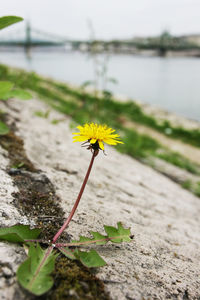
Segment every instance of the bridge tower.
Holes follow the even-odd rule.
[[[31,45],[31,26],[29,21],[26,22],[25,37],[25,49],[27,53],[30,51]]]

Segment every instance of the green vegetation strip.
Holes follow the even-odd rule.
[[[182,185],[182,187],[190,191],[198,197],[200,197],[200,181],[198,182],[193,182],[190,180],[186,180]]]
[[[124,144],[117,147],[120,152],[128,154],[138,159],[142,160],[150,156],[158,157],[170,163],[188,171],[193,174],[200,175],[200,167],[196,165],[178,153],[171,151],[152,138],[144,134],[140,134],[132,129],[126,128],[125,121],[132,121],[146,125],[166,134],[166,128],[170,128],[171,134],[170,136],[176,139],[179,139],[198,147],[200,146],[200,130],[188,130],[176,127],[172,127],[168,121],[165,121],[161,124],[154,118],[145,114],[139,106],[132,101],[123,103],[115,101],[112,97],[96,97],[80,88],[72,88],[65,84],[42,77],[32,72],[27,72],[22,70],[10,68],[0,64],[0,80],[10,81],[15,83],[16,88],[27,89],[33,92],[35,96],[48,103],[55,109],[72,117],[76,124],[81,124],[92,121],[101,123],[105,123],[118,130],[123,139]]]
[[[182,141],[200,148],[200,130],[197,129],[193,130],[188,130],[181,127],[173,127],[168,120],[163,120],[162,124],[157,119],[145,114],[142,110],[140,106],[133,101],[122,103],[106,97],[97,98],[90,94],[84,92],[80,89],[71,88],[65,84],[56,82],[52,80],[43,78],[35,74],[15,69],[10,69],[4,65],[0,65],[0,80],[8,80],[14,82],[17,87],[29,89],[36,92],[37,94],[50,100],[54,100],[55,102],[69,106],[63,110],[70,114],[78,104],[73,102],[76,100],[85,104],[85,109],[91,109],[95,102],[98,102],[101,108],[105,109],[115,115],[117,114],[126,116],[130,120],[146,125],[155,129],[167,136],[169,136],[170,131],[170,137],[182,140]],[[71,97],[68,105],[61,94],[64,94]],[[48,89],[50,85],[53,89]]]

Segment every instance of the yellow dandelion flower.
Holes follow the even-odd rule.
[[[73,137],[73,142],[81,142],[88,141],[90,144],[93,150],[100,150],[98,149],[104,150],[104,144],[102,143],[106,143],[110,145],[116,145],[119,143],[123,144],[123,142],[119,140],[120,135],[116,134],[112,134],[116,131],[114,129],[110,128],[106,125],[100,125],[92,123],[87,124],[87,123],[82,126],[78,126],[77,128],[78,128],[80,132],[76,133],[72,133],[76,136]]]

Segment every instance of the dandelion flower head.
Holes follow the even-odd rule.
[[[106,125],[100,125],[92,123],[87,123],[82,126],[77,126],[80,132],[76,133],[72,133],[76,136],[73,137],[74,142],[81,142],[88,141],[94,150],[100,150],[98,149],[104,150],[104,143],[106,143],[110,145],[116,145],[119,143],[123,144],[123,142],[119,140],[119,135],[115,133],[114,134],[115,130],[111,128],[110,128]]]

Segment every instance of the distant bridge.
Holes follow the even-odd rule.
[[[29,22],[25,22],[25,27],[16,30],[12,30],[7,33],[3,31],[3,34],[0,30],[0,47],[24,47],[27,52],[28,53],[31,48],[36,47],[59,47],[73,49],[73,50],[88,51],[92,53],[99,53],[103,52],[116,53],[139,54],[141,51],[150,50],[155,54],[162,56],[167,55],[168,51],[184,51],[184,55],[200,56],[200,46],[192,41],[188,40],[183,37],[176,37],[172,36],[167,32],[163,32],[160,36],[151,38],[139,38],[127,40],[113,40],[109,41],[97,40],[88,40],[82,41],[74,40],[54,34],[42,31],[32,27]]]
[[[2,35],[0,32],[0,47],[12,47],[14,46],[19,47],[23,47],[27,50],[28,50],[33,47],[40,46],[38,47],[59,46],[64,46],[68,45],[72,46],[74,42],[66,38],[58,36],[57,35],[46,32],[36,29],[32,27],[31,26],[29,22],[27,22],[25,28],[17,30],[12,31],[6,34],[3,31]]]

